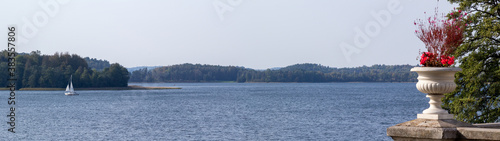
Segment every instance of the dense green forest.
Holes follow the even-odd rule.
[[[316,64],[298,64],[274,70],[268,69],[264,71],[255,70],[242,67],[210,65],[192,64],[182,64],[178,65],[160,67],[150,70],[146,68],[137,70],[132,72],[130,78],[130,82],[210,82],[225,81],[248,82],[416,82],[417,74],[408,70],[416,66],[407,65],[374,65],[370,67],[365,66],[353,68],[332,68]]]
[[[75,54],[61,53],[56,53],[53,55],[43,55],[38,51],[34,51],[28,54],[26,53],[20,53],[15,57],[16,63],[17,88],[34,87],[65,88],[71,75],[73,76],[73,83],[76,88],[89,87],[125,87],[128,85],[129,75],[128,71],[124,67],[117,63],[112,64],[100,71],[98,69],[100,68],[91,69],[85,59]],[[0,59],[0,71],[5,72],[0,74],[0,84],[4,84],[7,85],[7,79],[9,78],[7,68],[8,68],[7,61],[8,63],[7,51],[3,50]],[[93,62],[105,62],[109,64],[107,61],[102,61],[94,59]],[[96,66],[106,66],[101,63],[96,63]]]
[[[117,63],[110,64],[105,60],[101,60],[87,57],[83,58],[75,54],[61,53],[56,53],[53,55],[43,55],[38,51],[34,51],[30,53],[20,53],[15,57],[16,61],[17,88],[36,87],[59,88],[63,88],[67,85],[69,77],[73,75],[74,86],[78,88],[93,87],[127,87],[128,81],[133,82],[218,82],[223,81],[246,82],[416,82],[416,73],[408,71],[415,66],[407,65],[381,65],[365,66],[353,68],[333,68],[316,64],[297,64],[273,70],[269,69],[265,70],[256,70],[242,67],[193,64],[184,64],[160,67],[152,69],[145,68],[136,70],[130,73],[124,67]],[[7,67],[7,51],[2,51],[0,58],[0,71],[6,72],[0,75],[0,84],[7,84],[8,74]]]
[[[100,60],[102,59],[96,60],[98,59],[94,58],[85,57],[84,59],[87,63],[89,68],[92,69],[96,69],[97,71],[101,71],[105,69],[105,68],[109,68],[110,67],[110,63],[106,60]]]

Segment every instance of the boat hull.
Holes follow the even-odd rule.
[[[71,93],[67,92],[67,93],[64,94],[70,96],[75,95],[80,95],[76,93]]]

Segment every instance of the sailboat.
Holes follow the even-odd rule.
[[[72,75],[71,75],[69,83],[66,88],[65,95],[78,95],[74,90],[72,83]]]

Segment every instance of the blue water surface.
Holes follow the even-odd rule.
[[[0,134],[1,140],[186,140],[391,140],[386,134],[386,128],[416,118],[416,114],[428,107],[428,99],[415,88],[415,83],[174,83],[138,83],[130,85],[155,86],[175,86],[183,89],[151,90],[123,90],[77,91],[80,96],[65,96],[63,91],[17,91],[16,98],[16,134],[6,131],[9,127],[7,116],[0,116],[2,121]],[[4,104],[0,104],[0,112],[4,115],[9,115],[8,91],[0,91]]]

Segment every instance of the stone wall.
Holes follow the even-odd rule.
[[[454,120],[454,119],[416,119],[414,120],[398,124],[387,129],[387,135],[392,137],[393,140],[410,141],[408,140],[415,141],[435,141],[433,140],[439,141],[448,140],[452,141],[457,140],[500,140],[500,123],[478,124],[469,124]]]

